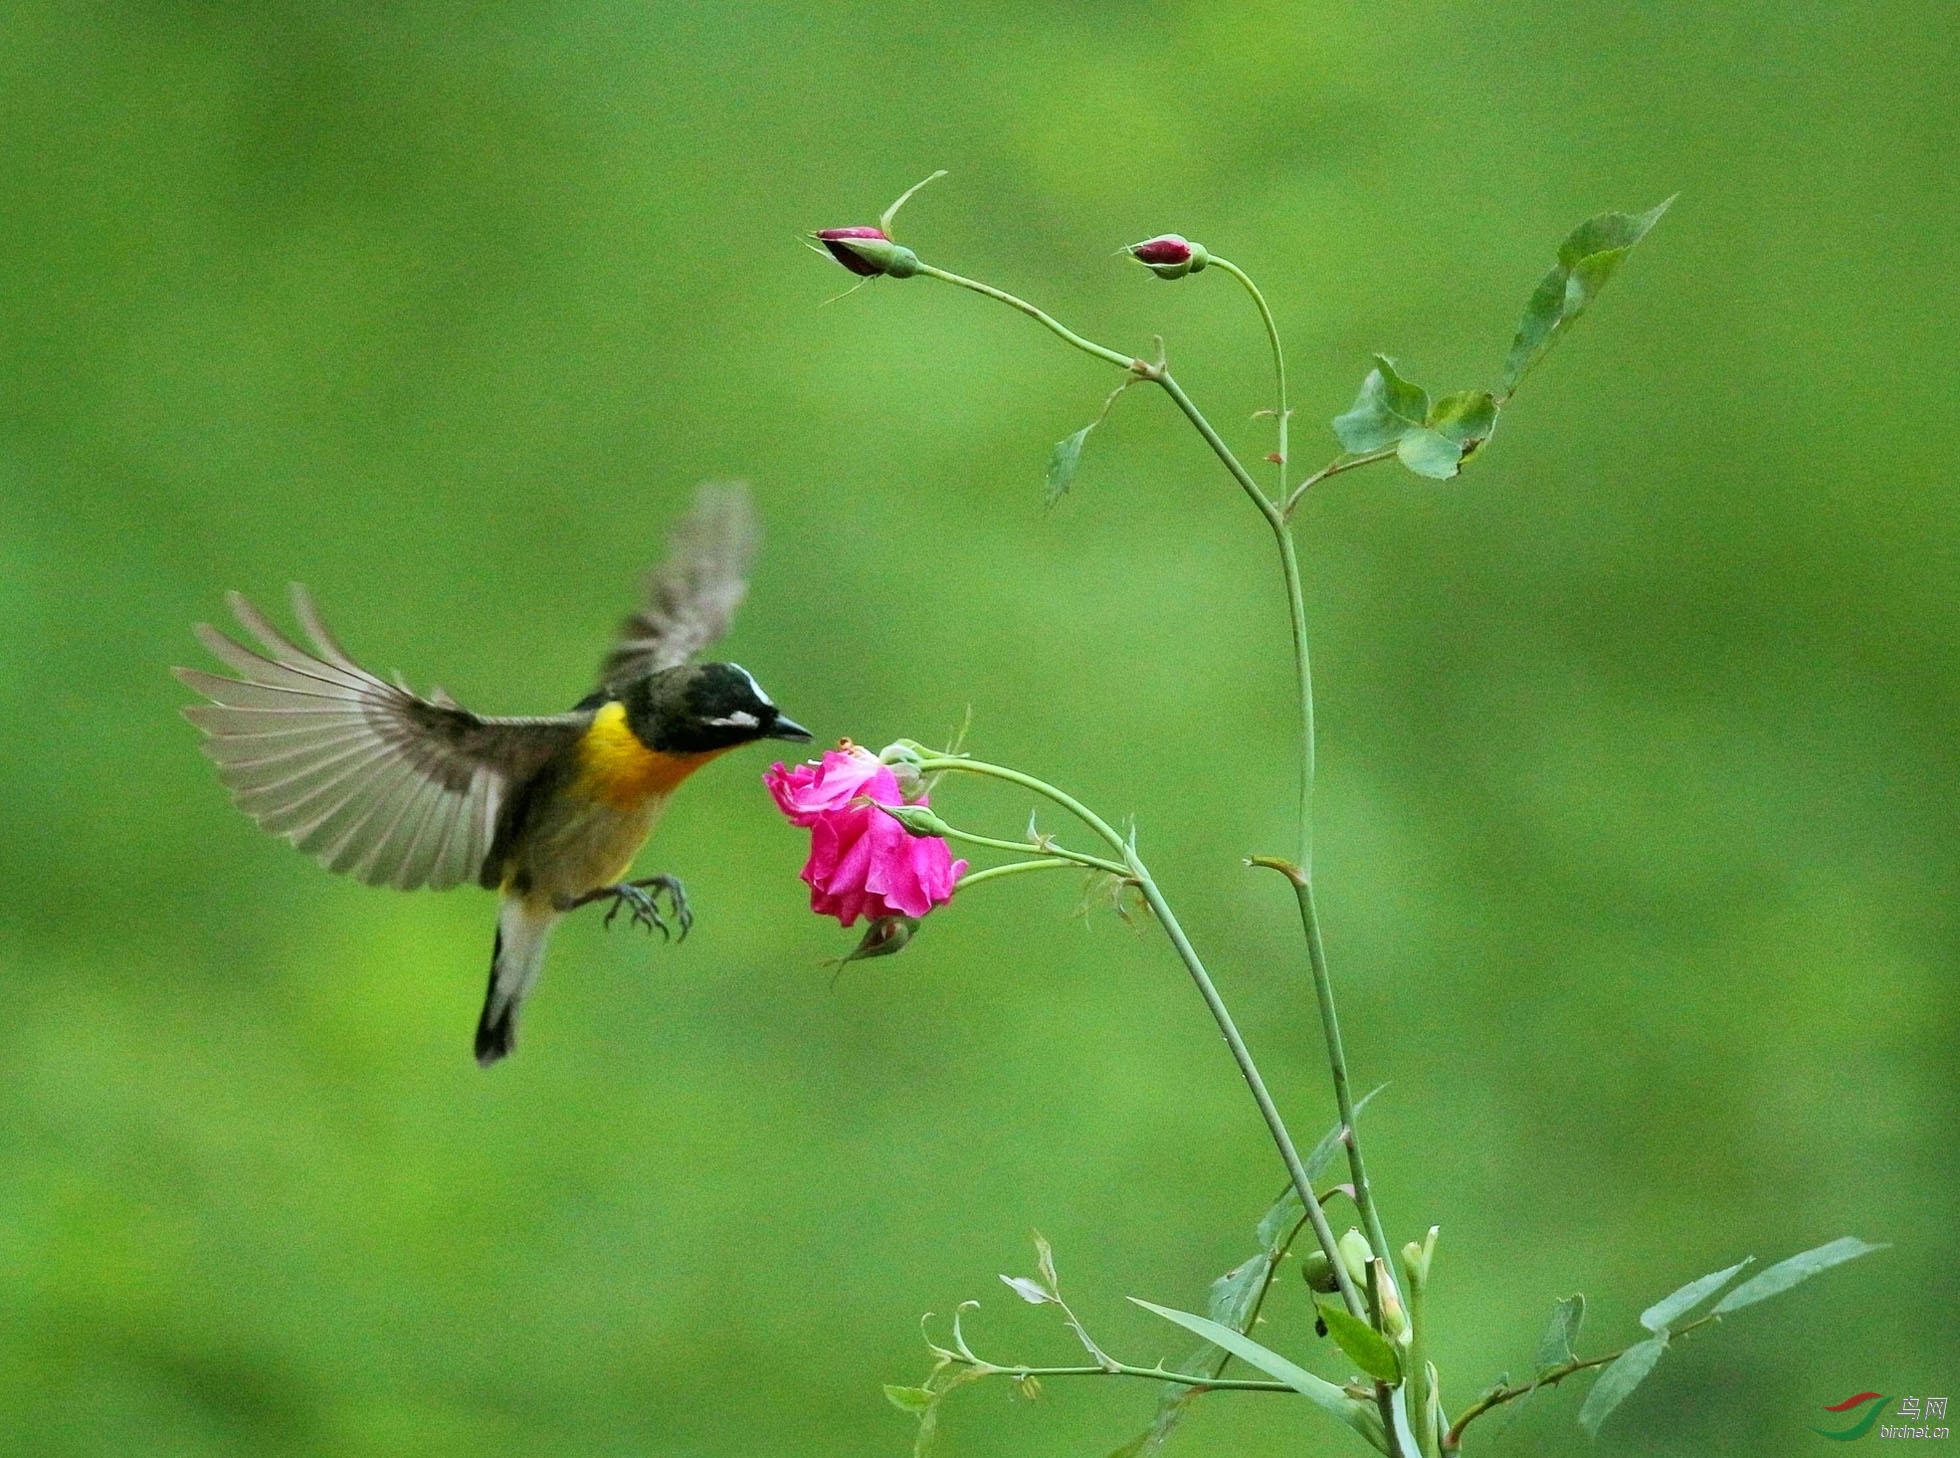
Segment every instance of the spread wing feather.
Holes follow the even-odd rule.
[[[644,581],[641,607],[622,624],[619,641],[601,666],[601,684],[622,685],[648,673],[680,665],[724,635],[747,591],[747,575],[760,539],[760,529],[745,487],[737,482],[701,486],[695,505],[670,534],[668,556]]]
[[[288,840],[332,869],[373,885],[442,889],[475,879],[493,839],[500,810],[509,791],[579,735],[592,716],[585,712],[532,719],[475,716],[437,689],[427,698],[375,676],[355,662],[330,634],[304,588],[293,587],[293,607],[312,645],[304,649],[280,632],[253,604],[234,592],[227,601],[258,646],[255,650],[204,624],[195,629],[201,642],[239,678],[180,668],[177,677],[210,701],[183,711],[206,735],[202,746],[240,806],[266,830]]]

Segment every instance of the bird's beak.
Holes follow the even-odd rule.
[[[811,742],[814,736],[807,729],[786,717],[778,716],[763,737],[796,742]]]

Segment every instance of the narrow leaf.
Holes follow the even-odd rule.
[[[1561,244],[1557,262],[1529,298],[1506,361],[1505,391],[1513,391],[1524,376],[1586,310],[1628,255],[1673,203],[1672,197],[1643,214],[1612,212],[1597,215],[1576,227]]]
[[[1666,1349],[1668,1338],[1664,1332],[1630,1347],[1600,1372],[1578,1415],[1578,1423],[1590,1437],[1596,1437],[1600,1428],[1610,1415],[1652,1371]]]
[[[1782,1292],[1823,1271],[1886,1247],[1867,1243],[1857,1238],[1847,1236],[1789,1258],[1765,1269],[1724,1296],[1714,1309],[1715,1314],[1722,1315],[1747,1307]]]
[[[1539,1343],[1535,1359],[1535,1370],[1539,1372],[1576,1359],[1575,1343],[1583,1321],[1586,1303],[1583,1294],[1576,1293],[1558,1302],[1549,1325]]]
[[[1038,1271],[1047,1291],[1059,1292],[1059,1281],[1054,1262],[1052,1247],[1045,1238],[1036,1232],[1033,1237],[1038,1259]]]
[[[1038,1282],[1031,1278],[1003,1275],[998,1278],[1026,1302],[1037,1305],[1053,1303],[1058,1299]]]
[[[1336,1343],[1367,1375],[1392,1384],[1399,1383],[1401,1376],[1400,1356],[1381,1333],[1337,1303],[1317,1302],[1318,1314]]]
[[[1391,359],[1376,354],[1374,369],[1366,376],[1353,406],[1332,422],[1334,431],[1346,451],[1357,453],[1378,450],[1397,443],[1406,432],[1423,426],[1429,407],[1427,392],[1401,377]]]
[[[1708,1274],[1683,1286],[1644,1311],[1639,1318],[1641,1325],[1651,1332],[1660,1332],[1669,1328],[1678,1320],[1717,1292],[1754,1260],[1752,1256],[1723,1270]]]
[[[924,1413],[934,1406],[937,1400],[935,1394],[923,1388],[890,1384],[885,1384],[883,1388],[884,1394],[891,1403],[900,1410],[915,1415]]]
[[[1077,472],[1086,439],[1095,426],[1093,421],[1055,444],[1046,470],[1047,500],[1051,504],[1068,490]]]
[[[1371,1405],[1349,1396],[1339,1387],[1311,1373],[1242,1334],[1205,1318],[1132,1297],[1134,1303],[1230,1351],[1233,1355],[1293,1389],[1361,1435],[1379,1450],[1386,1452],[1386,1439],[1379,1415]]]

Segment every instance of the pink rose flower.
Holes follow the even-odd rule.
[[[967,861],[954,859],[944,838],[913,835],[874,804],[906,804],[893,771],[867,750],[847,743],[842,749],[826,752],[820,762],[789,767],[777,762],[763,778],[783,814],[795,825],[811,830],[811,849],[800,877],[811,887],[811,907],[817,914],[834,916],[847,928],[859,918],[924,917],[933,907],[947,903]]]

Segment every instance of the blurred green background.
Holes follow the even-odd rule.
[[[1853,1391],[1945,1395],[1960,1382],[1955,1310],[1956,594],[1953,8],[1947,5],[835,5],[12,3],[0,15],[0,1171],[0,1449],[27,1454],[901,1454],[912,1434],[877,1387],[923,1374],[917,1317],[980,1296],[974,1339],[1005,1359],[1068,1360],[1065,1333],[998,1287],[1041,1228],[1091,1325],[1132,1361],[1189,1347],[1121,1296],[1197,1305],[1281,1180],[1270,1146],[1195,996],[1161,939],[1077,910],[1067,877],[976,888],[899,958],[826,971],[854,937],[805,910],[800,839],[769,808],[756,751],[715,764],[681,798],[643,864],[685,876],[701,922],[684,948],[569,924],[514,1061],[484,1075],[467,1054],[493,918],[483,893],[398,897],[332,878],[231,810],[177,711],[191,622],[303,579],[355,653],[495,713],[569,705],[694,482],[751,478],[771,537],[731,651],[822,737],[943,739],[972,707],[971,746],[1130,815],[1306,1140],[1332,1119],[1289,898],[1237,857],[1288,845],[1293,721],[1271,539],[1163,399],[1135,391],[1091,442],[1073,494],[1041,509],[1048,446],[1093,415],[1113,377],[1004,309],[924,281],[866,287],[798,246],[799,229],[861,222],[935,166],[899,231],[929,259],[1032,294],[1092,336],[1139,351],[1161,332],[1185,381],[1250,455],[1267,449],[1263,340],[1229,278],[1157,284],[1111,250],[1164,228],[1201,238],[1261,278],[1289,332],[1304,470],[1379,348],[1435,389],[1494,383],[1519,308],[1567,228],[1593,211],[1683,197],[1455,484],[1379,469],[1333,482],[1305,513],[1324,736],[1320,874],[1357,1080],[1393,1084],[1370,1112],[1376,1176],[1396,1239],[1441,1222],[1437,1352],[1452,1408],[1529,1357],[1555,1296],[1591,1294],[1590,1349],[1622,1343],[1645,1303],[1700,1271],[1853,1233],[1896,1246],[1685,1345],[1605,1430],[1603,1452],[1785,1454],[1823,1445],[1803,1427]],[[1055,1382],[1037,1404],[983,1386],[948,1409],[947,1454],[1101,1455],[1142,1425],[1155,1391]],[[1345,1436],[1300,1404],[1256,1397],[1202,1403],[1174,1452],[1344,1452]],[[1575,1394],[1558,1393],[1479,1449],[1580,1453]],[[1290,1282],[1262,1334],[1333,1372]],[[967,786],[941,798],[967,824],[1016,831],[1024,804]]]

